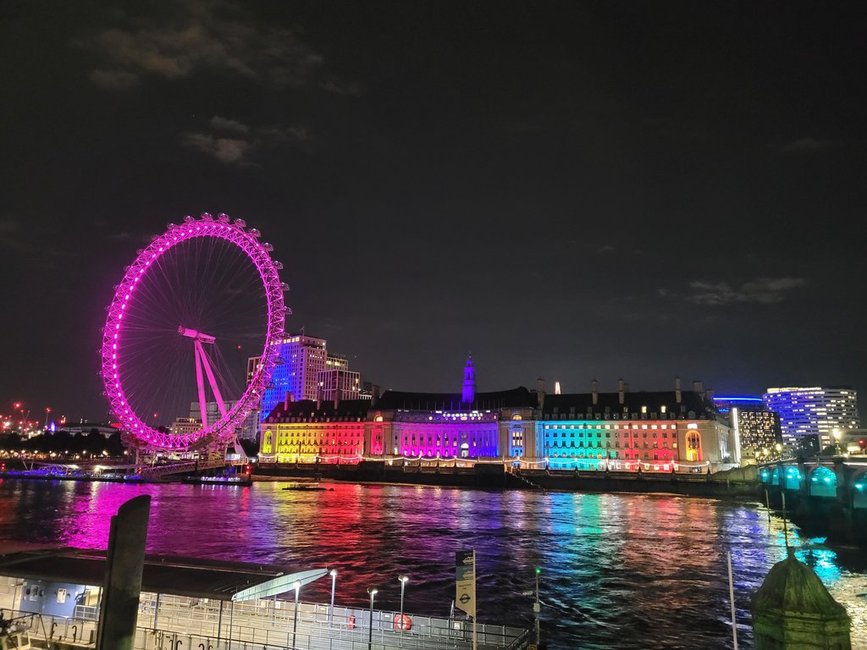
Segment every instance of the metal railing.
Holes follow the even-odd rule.
[[[294,602],[271,599],[232,603],[222,601],[143,593],[140,600],[135,646],[136,650],[333,650],[365,650],[369,648],[419,650],[452,650],[470,648],[472,644],[472,624],[466,621],[423,616],[411,616],[411,630],[400,630],[395,627],[396,612],[374,610],[371,629],[370,610],[361,608],[335,607],[332,613],[328,604],[300,603],[296,617]],[[72,618],[16,612],[14,607],[5,607],[4,617],[25,616],[40,623],[27,630],[31,639],[44,642],[60,642],[83,648],[94,648],[99,607],[75,605]],[[478,648],[517,650],[526,646],[527,629],[482,624],[477,624]],[[0,604],[14,600],[18,582],[13,578],[0,578]]]
[[[297,622],[293,602],[277,600],[259,600],[235,603],[161,595],[158,602],[155,594],[142,594],[138,625],[156,630],[176,631],[221,640],[230,639],[264,645],[292,646],[291,637],[294,628],[296,640],[295,646],[299,648],[331,647],[318,642],[324,640],[357,643],[370,635],[370,612],[366,609],[336,607],[330,617],[328,604],[299,603]],[[412,628],[402,632],[395,627],[396,612],[373,610],[373,636],[381,647],[423,648],[458,647],[472,642],[472,625],[464,621],[422,616],[411,616]],[[523,635],[525,629],[479,623],[477,627],[477,641],[487,647],[508,648]]]

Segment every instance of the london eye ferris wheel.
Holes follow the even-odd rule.
[[[234,437],[236,429],[258,405],[277,361],[278,349],[274,343],[282,333],[288,312],[282,293],[289,288],[279,278],[280,263],[271,259],[272,245],[260,241],[260,233],[240,219],[231,220],[225,213],[215,218],[206,213],[197,218],[187,216],[180,225],[169,224],[168,229],[137,254],[132,264],[127,267],[108,307],[101,345],[101,375],[111,410],[135,445],[153,450],[190,450],[225,444]],[[201,425],[182,432],[171,432],[169,425],[177,418],[187,416]],[[246,373],[248,358],[258,359]]]

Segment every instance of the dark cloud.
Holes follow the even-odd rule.
[[[791,142],[782,147],[782,151],[786,153],[805,153],[823,151],[829,149],[833,144],[831,140],[809,137],[805,137]]]
[[[684,298],[691,303],[712,306],[721,306],[739,303],[773,304],[782,302],[791,296],[793,290],[806,286],[807,282],[804,278],[783,277],[779,278],[757,278],[734,287],[726,282],[718,282],[694,281],[689,284],[691,291]]]
[[[334,79],[330,79],[320,83],[320,87],[328,92],[340,95],[357,97],[361,95],[361,88],[359,83],[355,81],[351,82],[345,82]]]
[[[240,164],[247,165],[251,163],[244,158],[251,147],[251,142],[242,138],[220,137],[209,134],[190,132],[182,134],[182,141],[185,146],[204,153],[225,164]]]
[[[132,87],[140,77],[150,76],[177,81],[205,69],[227,72],[277,85],[296,86],[305,83],[313,72],[322,62],[322,57],[298,39],[291,28],[271,26],[256,22],[238,5],[217,0],[183,0],[172,4],[171,14],[161,17],[124,17],[129,26],[109,28],[103,31],[88,46],[102,54],[105,60],[100,68],[89,73],[91,80],[98,85],[116,90]]]
[[[212,128],[216,130],[232,132],[240,134],[247,134],[250,130],[249,126],[239,121],[225,118],[218,116],[214,116],[210,119],[209,123]]]
[[[122,91],[127,90],[139,84],[139,76],[133,73],[123,70],[108,70],[98,69],[90,72],[88,76],[91,81],[96,85],[106,89]]]
[[[285,143],[307,143],[311,138],[307,129],[300,126],[268,126],[253,128],[239,121],[215,116],[208,121],[213,131],[208,133],[200,132],[184,132],[181,136],[181,143],[188,148],[204,153],[225,164],[247,166],[257,164],[250,158],[253,152]]]

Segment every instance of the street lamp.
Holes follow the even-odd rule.
[[[407,575],[400,575],[398,578],[401,586],[400,605],[399,629],[400,629],[402,633],[403,627],[404,605],[404,600],[405,586],[409,579]]]
[[[293,632],[293,636],[292,645],[294,649],[296,646],[296,636],[298,616],[299,602],[299,598],[301,585],[301,581],[295,581],[293,585],[295,592],[295,605],[294,609]]]
[[[835,443],[835,453],[841,453],[840,445],[840,441],[842,436],[842,432],[840,428],[835,427],[832,431],[833,436]]]
[[[336,569],[331,569],[329,573],[332,579],[331,594],[331,600],[329,614],[329,625],[333,625],[333,615],[335,600],[336,578],[338,573]]]
[[[369,631],[368,650],[372,650],[373,616],[373,608],[375,595],[378,593],[378,589],[374,587],[367,590],[370,597],[369,622]]]
[[[535,568],[535,601],[533,606],[533,610],[535,615],[536,637],[537,646],[541,644],[540,622],[539,615],[541,610],[539,596],[539,583],[541,571],[541,567],[537,566]]]

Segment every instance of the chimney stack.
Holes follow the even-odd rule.
[[[703,392],[703,382],[698,380],[693,380],[693,392],[700,394],[704,393]]]
[[[619,404],[623,406],[625,399],[625,384],[622,378],[618,380],[618,394]]]
[[[284,412],[288,412],[289,404],[294,401],[294,397],[292,391],[286,391],[284,398],[284,404],[283,408]]]
[[[594,378],[591,383],[592,395],[592,404],[597,406],[598,400],[598,381]]]
[[[323,389],[322,382],[319,382],[316,395],[316,409],[318,412],[321,408],[321,403],[323,395]]]
[[[537,392],[538,405],[539,409],[543,409],[546,391],[545,379],[540,376],[537,380],[536,394]]]
[[[681,384],[680,378],[676,376],[674,379],[675,396],[675,400],[679,405],[682,401]]]
[[[334,408],[336,412],[340,404],[342,395],[342,390],[340,387],[336,387],[334,395]]]

